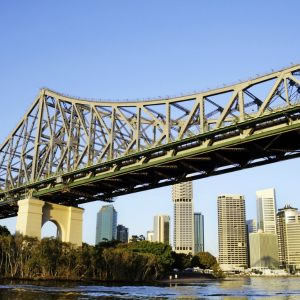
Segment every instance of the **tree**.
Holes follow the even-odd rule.
[[[174,261],[172,255],[172,250],[171,246],[163,243],[155,242],[151,242],[143,240],[139,241],[138,241],[127,244],[125,244],[126,248],[134,252],[145,253],[152,254],[156,256],[158,260],[158,262],[164,270],[166,270],[170,269]]]
[[[180,270],[181,270],[192,267],[191,266],[191,264],[192,256],[189,254],[180,253],[172,252],[172,255],[174,262],[172,266],[174,268],[176,268]]]
[[[213,274],[216,278],[224,278],[225,276],[224,272],[221,269],[218,263],[216,263],[216,264],[212,266]]]
[[[107,248],[114,248],[119,244],[122,242],[115,240],[110,240],[106,239],[106,241],[99,242],[97,245],[98,247]]]
[[[4,226],[0,225],[0,236],[6,236],[11,235],[10,231],[8,230],[6,226]]]
[[[213,255],[208,252],[199,252],[193,257],[191,263],[192,267],[199,267],[205,269],[209,269],[216,264],[217,264],[217,260],[216,259]]]
[[[24,236],[19,235],[0,235],[0,277],[21,278],[29,278],[33,279],[44,278],[65,278],[78,279],[85,278],[103,280],[130,280],[134,281],[147,280],[152,280],[163,277],[169,273],[169,269],[173,262],[171,246],[160,243],[152,243],[145,241],[139,241],[131,243],[121,243],[117,241],[109,241],[100,243],[95,246],[84,244],[79,248],[70,243],[65,243],[53,238],[45,238],[40,241],[37,239]]]

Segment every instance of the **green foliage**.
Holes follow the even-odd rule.
[[[218,263],[214,264],[216,265],[213,265],[211,269],[213,270],[213,275],[217,278],[225,278],[225,274],[224,273],[221,269]]]
[[[120,247],[126,247],[127,250],[138,253],[145,253],[154,255],[156,257],[159,268],[163,274],[170,270],[171,267],[174,262],[174,260],[172,256],[172,249],[170,245],[165,244],[157,242],[151,242],[143,240],[142,241],[127,243],[129,244],[124,244]]]
[[[106,242],[93,246],[84,243],[81,247],[77,247],[69,243],[65,243],[53,238],[46,238],[40,241],[36,239],[17,235],[14,236],[8,235],[0,237],[0,276],[14,278],[62,278],[79,279],[83,278],[100,280],[137,281],[152,280],[163,277],[173,262],[171,254],[171,247],[163,244],[157,243],[152,244],[144,241],[126,244],[118,242]]]
[[[194,267],[199,267],[203,269],[209,269],[216,264],[217,264],[217,261],[215,257],[208,252],[199,252],[193,257],[191,263],[193,268]]]
[[[192,257],[190,254],[186,255],[188,254],[172,252],[172,255],[174,263],[173,262],[172,268],[176,268],[180,270],[185,270],[183,269],[189,268],[191,267],[191,263]]]
[[[97,244],[98,247],[103,248],[114,248],[119,244],[122,242],[115,240],[110,241],[106,240],[108,241],[104,241]]]
[[[191,261],[191,266],[194,267],[199,267],[203,269],[209,269],[213,270],[213,275],[218,278],[223,278],[224,276],[224,274],[221,269],[216,259],[213,255],[208,252],[200,252],[193,256],[193,257]]]

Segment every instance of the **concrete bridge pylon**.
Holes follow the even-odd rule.
[[[83,209],[79,208],[61,205],[43,201],[35,198],[30,197],[23,200],[18,200],[18,212],[16,228],[16,233],[41,239],[41,229],[44,224],[49,221],[53,222],[57,227],[57,237],[63,242],[68,242],[80,247],[82,244],[82,235]]]

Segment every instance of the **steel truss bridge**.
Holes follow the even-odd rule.
[[[72,206],[96,200],[110,201],[117,196],[169,185],[289,159],[300,156],[300,64],[289,68],[230,86],[186,96],[159,100],[128,102],[93,101],[72,98],[44,88],[22,119],[0,147],[0,219],[17,215],[17,201],[30,195],[50,202]]]

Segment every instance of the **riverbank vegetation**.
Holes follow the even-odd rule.
[[[81,279],[111,281],[150,281],[166,277],[175,268],[182,269],[194,265],[202,264],[203,260],[190,256],[185,257],[172,251],[171,246],[160,243],[153,243],[146,241],[139,241],[127,243],[122,243],[115,241],[101,243],[95,246],[84,244],[80,248],[69,243],[65,243],[53,238],[45,238],[40,241],[34,238],[26,237],[19,235],[11,235],[4,230],[2,236],[0,231],[0,274],[2,278],[35,279],[70,279],[77,280]]]

